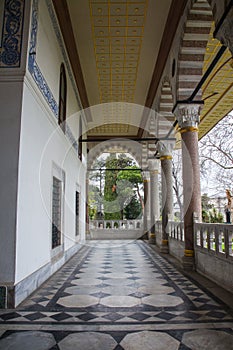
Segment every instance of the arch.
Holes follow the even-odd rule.
[[[122,152],[128,153],[136,160],[140,167],[141,165],[142,167],[142,146],[140,143],[133,141],[126,141],[123,139],[119,141],[115,140],[111,140],[99,143],[95,147],[91,148],[88,154],[88,168],[91,168],[96,159],[103,153],[106,152],[114,150],[117,152]]]
[[[184,33],[180,49],[178,61],[177,84],[177,94],[178,100],[185,100],[189,98],[198,83],[201,79],[203,70],[204,57],[213,19],[213,14],[209,2],[206,0],[196,0],[189,11],[184,28]],[[202,93],[200,89],[194,99],[197,100],[201,99]]]

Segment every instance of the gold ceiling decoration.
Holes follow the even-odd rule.
[[[201,122],[199,128],[199,138],[203,137],[209,131],[228,113],[233,109],[233,79],[232,56],[229,50],[227,49],[221,58],[213,71],[208,78],[204,84],[202,88],[203,98],[205,101],[204,107],[201,113]],[[216,55],[218,51],[221,46],[221,44],[218,40],[213,38],[214,24],[210,33],[209,40],[207,46],[204,60],[203,75]]]
[[[89,0],[91,23],[98,81],[100,103],[123,102],[134,103],[138,68],[140,57],[146,16],[148,4],[146,0]],[[118,122],[122,124],[130,124],[131,120],[130,113],[127,117],[120,114]],[[116,120],[116,116],[107,114],[105,117],[105,124]],[[128,126],[123,131],[121,126],[121,132],[128,132]]]

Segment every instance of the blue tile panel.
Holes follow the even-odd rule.
[[[24,0],[5,0],[4,4],[3,25],[1,29],[0,27],[1,33],[0,62],[0,68],[16,68],[20,67],[21,59],[22,43],[23,33],[24,11]]]

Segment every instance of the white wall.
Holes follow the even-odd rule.
[[[85,165],[78,159],[77,154],[59,126],[56,118],[29,72],[27,70],[24,84],[21,129],[19,164],[18,203],[16,243],[16,266],[15,285],[46,264],[54,261],[54,251],[51,247],[52,226],[51,222],[52,208],[52,183],[55,165],[65,173],[65,184],[62,233],[63,231],[62,245],[58,259],[70,248],[80,241],[85,239],[85,202],[86,194]],[[37,36],[36,61],[57,103],[59,95],[59,88],[60,66],[64,59],[52,25],[45,0],[39,0],[38,38]],[[68,123],[74,136],[78,137],[79,115],[79,107],[68,72],[68,68],[66,65],[67,79],[67,115]],[[80,235],[75,237],[75,191],[79,188],[81,193],[80,224]]]

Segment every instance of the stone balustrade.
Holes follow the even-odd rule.
[[[133,230],[141,230],[143,226],[143,221],[141,220],[90,220],[90,228],[93,229],[100,230],[109,229],[128,230],[128,229]]]
[[[90,220],[90,239],[97,239],[109,240],[116,239],[125,240],[129,239],[129,240],[141,238],[144,232],[143,220]]]
[[[229,259],[229,258],[233,259],[233,249],[232,245],[233,235],[233,225],[225,224],[220,224],[198,223],[194,223],[195,235],[195,246],[196,248],[205,250],[218,256],[222,258]]]
[[[233,286],[233,225],[229,224],[200,223],[194,222],[194,241],[195,263],[195,267],[196,271],[232,292]],[[181,222],[175,222],[171,221],[168,223],[169,229],[169,238],[168,236],[169,244],[169,254],[175,257],[182,263],[185,248],[184,233],[184,224]],[[162,222],[156,222],[156,243],[158,247],[161,242],[162,232]]]
[[[169,227],[169,237],[170,237],[179,241],[185,242],[184,241],[184,224],[183,222],[179,222],[171,221],[168,223]]]

